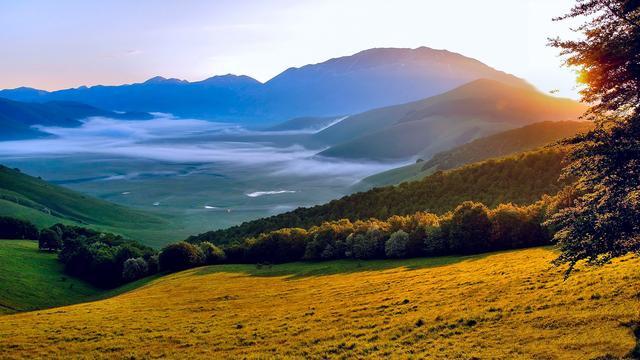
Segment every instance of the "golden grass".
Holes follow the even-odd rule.
[[[546,249],[530,249],[469,258],[448,265],[418,268],[394,267],[383,270],[303,277],[273,276],[254,276],[242,271],[230,271],[241,267],[215,267],[195,269],[162,278],[134,291],[106,300],[28,313],[0,316],[0,357],[156,358],[356,358],[529,359],[588,359],[609,354],[619,357],[627,355],[636,343],[629,324],[640,320],[640,259],[628,257],[600,268],[581,269],[565,282],[561,270],[548,265],[556,254]]]

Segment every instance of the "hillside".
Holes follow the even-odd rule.
[[[532,150],[578,134],[587,131],[592,128],[592,124],[588,122],[566,121],[554,122],[546,121],[503,132],[476,140],[449,150],[435,154],[429,161],[423,161],[373,175],[362,180],[355,188],[362,191],[374,187],[398,184],[405,181],[418,180],[432,174],[438,170],[446,170],[456,168],[468,164],[492,158],[506,156],[520,152]]]
[[[232,120],[263,125],[267,122],[304,116],[334,116],[342,114],[355,114],[369,109],[412,101],[439,94],[476,79],[488,78],[519,86],[530,87],[524,80],[492,68],[474,59],[452,52],[421,47],[414,49],[393,48],[371,49],[354,54],[296,68],[290,68],[263,84],[248,76],[224,75],[193,82],[156,77],[142,83],[114,86],[103,86],[81,87],[50,92],[25,88],[0,91],[0,96],[17,100],[42,102],[54,100],[77,101],[106,109],[117,110],[156,111],[170,113],[178,116],[220,120]]]
[[[531,88],[513,86],[493,80],[481,79],[459,87],[446,93],[419,101],[370,111],[353,116],[313,136],[335,146],[320,153],[321,156],[345,158],[384,160],[416,157],[429,158],[434,154],[488,135],[542,121],[576,120],[584,111],[584,106],[572,100],[557,98],[543,94]]]
[[[21,218],[31,221],[40,227],[49,226],[59,222],[93,227],[104,230],[118,233],[135,238],[152,245],[162,243],[162,237],[156,237],[170,224],[167,220],[159,216],[141,211],[135,210],[81,194],[65,188],[48,183],[40,179],[29,176],[18,171],[0,165],[0,216],[9,216]]]
[[[85,301],[98,294],[100,290],[80,280],[66,276],[63,272],[63,265],[58,261],[55,253],[38,251],[38,245],[36,241],[18,240],[0,240],[0,283],[2,283],[2,290],[0,294],[0,314],[18,311],[24,311],[49,307],[60,306]]]
[[[63,272],[63,264],[59,262],[55,253],[39,251],[37,242],[26,240],[0,240],[0,281],[2,288],[0,295],[0,314],[34,310],[90,301],[119,294],[137,287],[150,280],[150,278],[131,283],[119,288],[107,291],[95,287],[86,282],[67,275]]]
[[[32,103],[8,100],[0,98],[0,140],[28,138],[47,135],[31,127],[34,125],[51,126],[70,127],[81,125],[79,120],[93,116],[101,116],[122,119],[146,119],[151,118],[151,115],[146,113],[118,113],[104,110],[80,103],[64,101],[55,101],[43,103]]]
[[[338,220],[344,218],[352,220],[373,218],[384,219],[392,215],[404,215],[422,211],[427,211],[440,214],[451,210],[461,203],[468,200],[481,202],[492,208],[501,203],[529,204],[539,200],[543,194],[555,194],[565,185],[558,180],[565,154],[564,150],[557,148],[552,148],[515,155],[507,158],[489,160],[449,171],[436,173],[419,181],[409,182],[394,186],[382,187],[344,197],[326,204],[308,208],[299,208],[290,212],[248,222],[225,229],[213,231],[190,237],[189,242],[209,241],[220,244],[228,243],[265,232],[287,227],[299,227],[306,228],[330,220]]]
[[[260,268],[250,265],[227,265],[198,268],[157,279],[141,288],[106,300],[28,313],[0,316],[0,352],[9,358],[40,357],[73,357],[148,358],[404,358],[408,357],[450,359],[459,358],[572,359],[621,358],[630,354],[636,343],[632,327],[640,315],[637,305],[637,290],[628,284],[640,282],[640,258],[625,258],[600,268],[582,268],[565,282],[561,268],[550,267],[550,262],[557,255],[552,251],[540,248],[459,258],[455,257],[393,261],[338,261],[322,263],[293,263]]]
[[[264,130],[269,131],[299,131],[314,132],[330,126],[335,123],[341,121],[342,117],[300,117],[285,121],[269,127]]]

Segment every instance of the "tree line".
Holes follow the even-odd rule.
[[[189,237],[186,241],[193,242],[207,241],[217,244],[228,244],[240,241],[247,237],[287,227],[309,228],[330,221],[345,219],[352,221],[363,220],[371,218],[384,219],[394,215],[407,215],[422,211],[441,215],[451,210],[464,201],[476,201],[493,208],[502,203],[513,203],[519,205],[527,205],[535,202],[545,195],[554,195],[573,180],[569,178],[559,181],[559,176],[567,149],[560,147],[552,147],[498,159],[493,159],[465,166],[454,170],[438,172],[419,181],[406,182],[396,186],[386,186],[346,196],[323,205],[306,208],[300,208],[286,213],[247,222],[225,229],[212,231]]]

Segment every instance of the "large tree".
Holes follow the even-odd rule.
[[[578,261],[585,260],[593,264],[602,264],[613,258],[632,252],[640,253],[640,0],[578,0],[576,4],[569,13],[555,20],[582,19],[583,24],[573,30],[580,34],[578,40],[551,39],[551,45],[560,48],[568,66],[578,68],[582,100],[592,105],[585,117],[595,122],[595,130],[568,141],[574,146],[563,175],[577,179],[576,188],[579,195],[575,202],[555,215],[551,221],[558,229],[555,237],[562,252],[556,263],[568,263],[570,272]]]

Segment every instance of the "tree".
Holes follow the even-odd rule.
[[[409,236],[404,230],[399,230],[391,234],[390,238],[386,241],[385,246],[385,253],[387,257],[394,258],[402,258],[407,256],[407,247],[409,240]]]
[[[147,275],[148,273],[148,265],[146,261],[141,257],[137,258],[132,258],[128,259],[124,262],[123,267],[122,278],[126,281],[131,281],[139,279]]]
[[[226,258],[225,253],[222,249],[216,246],[209,242],[204,242],[199,245],[204,257],[204,262],[207,264],[219,264],[223,262]]]
[[[30,222],[10,217],[0,216],[0,239],[38,239],[39,233],[37,228]]]
[[[575,186],[578,195],[571,205],[561,210],[551,218],[549,224],[557,231],[554,237],[562,252],[556,263],[569,263],[567,276],[578,261],[585,260],[592,264],[602,264],[613,258],[631,252],[640,253],[640,0],[578,0],[573,9],[566,15],[555,20],[582,18],[586,21],[575,30],[583,36],[577,40],[552,39],[550,44],[560,49],[562,55],[566,56],[566,65],[579,68],[582,101],[592,104],[585,117],[595,122],[594,130],[567,141],[573,148],[568,164],[562,176],[577,178]]]
[[[204,263],[204,256],[202,252],[198,247],[186,242],[180,242],[168,245],[164,247],[160,253],[159,258],[160,269],[168,271],[177,271],[201,265]]]
[[[60,249],[62,241],[61,240],[60,235],[56,232],[50,229],[44,229],[40,234],[38,241],[40,250],[53,251]]]
[[[486,206],[480,203],[466,201],[457,207],[453,213],[449,225],[449,232],[448,236],[451,250],[458,253],[466,254],[477,253],[486,250],[489,243],[491,228],[491,223],[488,214],[488,210]]]

